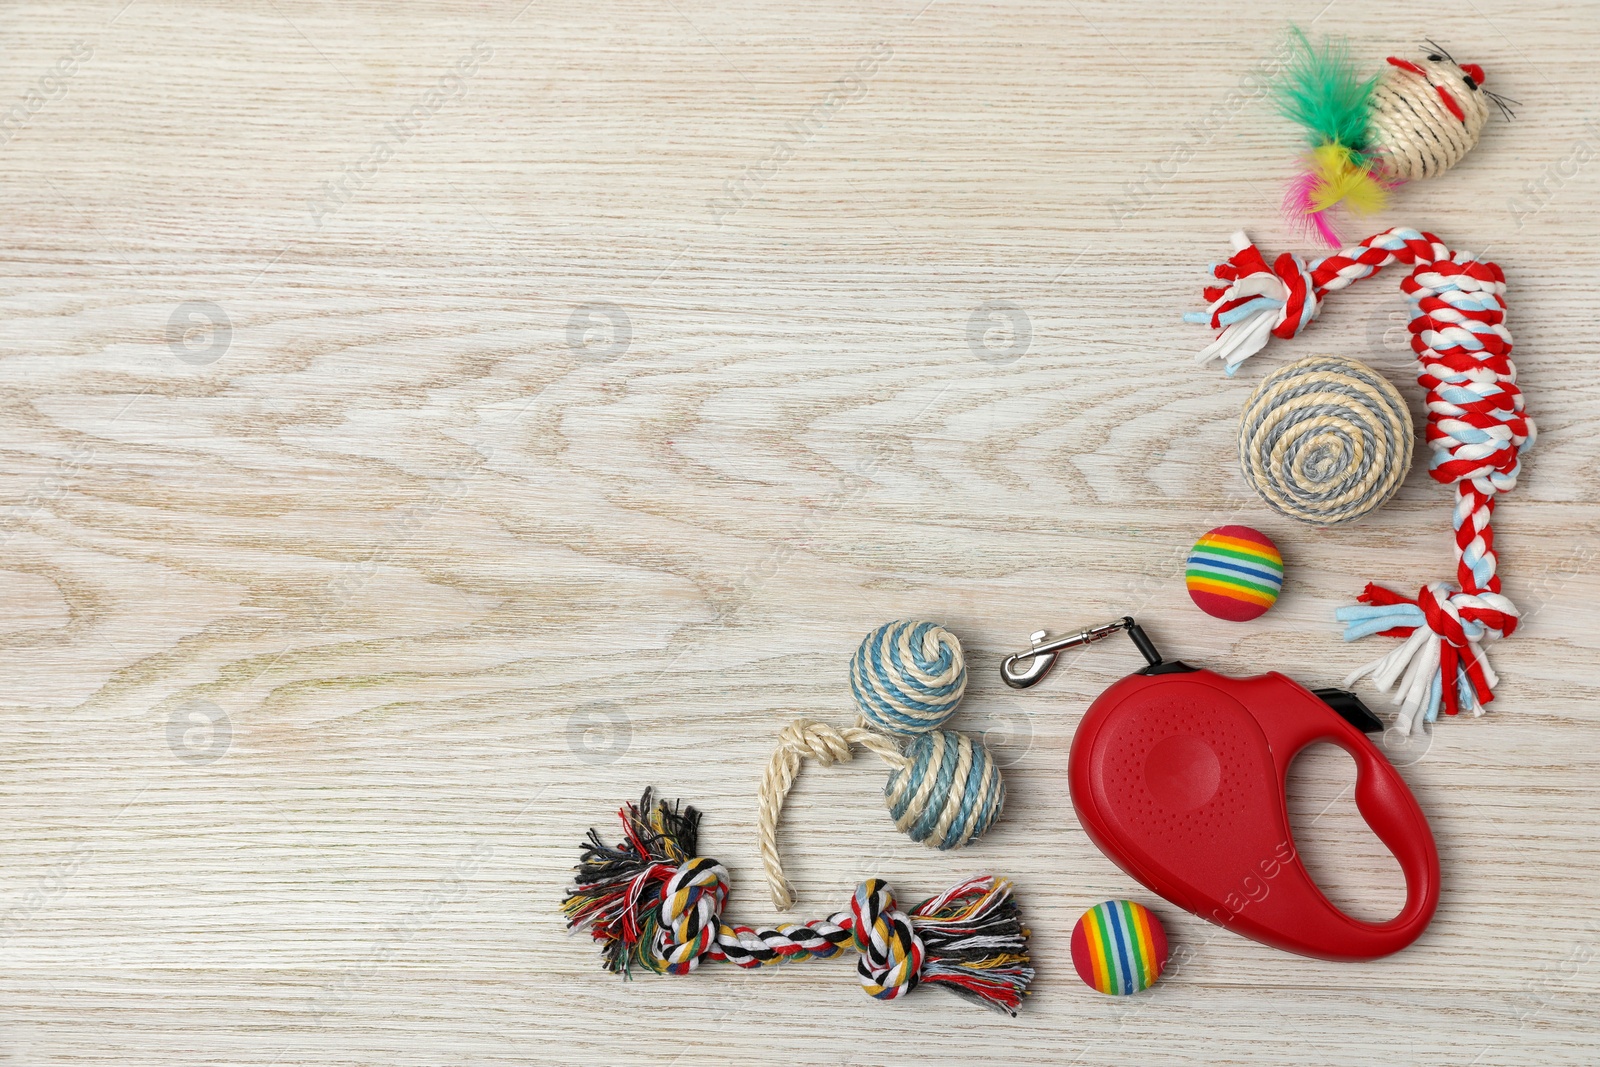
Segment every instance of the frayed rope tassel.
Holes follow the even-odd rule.
[[[1405,638],[1405,643],[1356,670],[1343,681],[1346,687],[1369,675],[1380,692],[1388,693],[1400,681],[1393,702],[1401,706],[1395,727],[1408,734],[1418,720],[1433,724],[1442,708],[1452,716],[1464,710],[1481,717],[1498,680],[1480,643],[1488,631],[1484,624],[1462,617],[1461,604],[1468,599],[1441,582],[1424,587],[1415,601],[1371,583],[1358,598],[1364,605],[1336,609],[1336,618],[1346,624],[1345,640],[1352,641],[1371,635]]]
[[[983,1006],[1015,1016],[1033,976],[1024,927],[1008,880],[990,875],[970,879],[906,912],[899,910],[887,882],[871,878],[858,887],[848,908],[825,920],[760,929],[723,923],[721,913],[729,892],[729,872],[716,860],[696,855],[700,814],[695,808],[654,801],[648,788],[638,804],[628,804],[619,812],[627,839],[612,847],[591,829],[578,868],[574,886],[562,905],[571,929],[586,929],[601,946],[606,969],[629,978],[636,967],[658,974],[686,975],[707,958],[751,968],[793,960],[830,958],[852,948],[861,955],[857,967],[862,987],[873,997],[892,1001],[923,984],[938,985]]]

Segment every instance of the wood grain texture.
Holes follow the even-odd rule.
[[[1529,619],[1495,654],[1503,694],[1486,720],[1452,723],[1394,755],[1434,822],[1447,884],[1438,919],[1416,947],[1375,965],[1332,965],[1276,954],[1157,903],[1182,962],[1151,994],[1127,1002],[1091,994],[1070,971],[1068,936],[1079,911],[1111,895],[1149,899],[1087,843],[1067,803],[1065,753],[1082,707],[1135,663],[1129,647],[1101,646],[1026,695],[1004,689],[993,666],[1028,634],[1136,611],[1167,650],[1231,674],[1273,669],[1328,685],[1378,650],[1341,644],[1330,614],[1371,578],[1408,584],[1450,576],[1447,494],[1417,465],[1396,501],[1359,529],[1315,533],[1266,514],[1242,485],[1231,437],[1257,367],[1230,381],[1190,363],[1205,334],[1177,321],[1235,227],[1271,248],[1297,247],[1275,212],[1295,137],[1258,97],[1276,33],[1319,7],[1286,3],[640,0],[606,3],[115,0],[8,5],[0,26],[0,167],[0,560],[1,1064],[337,1065],[782,1063],[1591,1064],[1596,1050],[1600,592],[1600,399],[1592,348],[1600,265],[1595,3],[1471,4],[1446,10],[1340,0],[1319,17],[1373,60],[1433,35],[1522,103],[1455,172],[1402,190],[1387,217],[1493,254],[1509,276],[1519,367],[1541,435],[1522,484],[1496,517],[1507,590]],[[930,992],[887,1007],[860,995],[847,962],[621,984],[561,925],[557,906],[583,833],[648,783],[705,809],[704,849],[733,869],[732,916],[770,918],[755,849],[755,787],[776,730],[795,715],[849,720],[845,665],[862,633],[904,614],[942,617],[966,642],[974,679],[957,724],[984,734],[1007,766],[1010,802],[998,828],[965,854],[930,854],[893,832],[869,761],[802,774],[785,816],[785,858],[807,914],[826,914],[872,873],[914,898],[984,867],[1012,875],[1033,927],[1041,975],[1022,1019],[1008,1023]],[[1371,918],[1399,907],[1399,872],[1348,802],[1348,761],[1317,753],[1296,770],[1301,846],[1334,899]],[[1258,524],[1283,546],[1291,579],[1279,607],[1252,625],[1211,624],[1187,604],[1180,555],[1201,531],[1230,519]],[[1357,354],[1398,380],[1421,419],[1392,287],[1336,301],[1299,350]]]

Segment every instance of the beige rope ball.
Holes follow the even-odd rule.
[[[1406,477],[1413,456],[1414,432],[1410,414],[1397,388],[1369,367],[1353,359],[1327,355],[1307,357],[1273,372],[1260,383],[1242,411],[1239,435],[1241,465],[1247,483],[1270,507],[1284,515],[1319,527],[1357,521],[1388,501]]]

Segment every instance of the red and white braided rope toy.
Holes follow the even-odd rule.
[[[1434,722],[1439,712],[1483,714],[1497,680],[1480,643],[1512,634],[1520,614],[1501,589],[1491,523],[1497,495],[1516,487],[1521,451],[1534,443],[1536,431],[1518,387],[1505,320],[1505,279],[1498,265],[1449,249],[1434,235],[1398,226],[1308,265],[1286,252],[1270,265],[1242,232],[1233,236],[1234,256],[1212,269],[1216,283],[1204,291],[1211,306],[1184,318],[1220,329],[1217,339],[1199,354],[1201,364],[1220,357],[1228,374],[1274,337],[1293,338],[1318,316],[1325,297],[1398,261],[1413,268],[1401,284],[1409,303],[1411,343],[1419,364],[1418,381],[1425,389],[1432,477],[1458,488],[1453,516],[1458,583],[1429,583],[1413,599],[1370,583],[1358,599],[1365,605],[1340,608],[1336,616],[1347,624],[1346,641],[1374,634],[1407,638],[1404,644],[1353,673],[1345,685],[1369,674],[1384,693],[1399,681],[1397,726],[1408,733],[1418,721]]]

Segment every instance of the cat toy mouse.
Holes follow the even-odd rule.
[[[1292,182],[1284,200],[1285,213],[1299,226],[1318,235],[1331,248],[1344,244],[1328,213],[1341,202],[1360,215],[1380,211],[1390,190],[1404,182],[1436,176],[1459,163],[1478,142],[1493,103],[1509,120],[1513,101],[1484,88],[1485,71],[1475,63],[1458,64],[1444,48],[1430,41],[1428,51],[1414,59],[1389,56],[1382,71],[1362,79],[1345,42],[1328,40],[1315,46],[1296,29],[1299,46],[1276,92],[1279,112],[1306,129],[1311,149],[1306,156],[1306,170]]]

